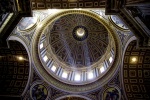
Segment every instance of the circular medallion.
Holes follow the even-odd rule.
[[[35,85],[32,89],[32,92],[31,90],[33,100],[45,100],[47,98],[48,92],[46,88],[44,88],[46,87],[40,84]]]
[[[26,17],[24,18],[20,21],[18,26],[17,29],[21,32],[29,31],[36,26],[36,24],[38,20],[38,18],[34,17]]]
[[[108,87],[103,93],[102,98],[103,96],[103,100],[120,100],[121,98],[121,93],[118,87]]]
[[[115,27],[121,30],[125,31],[129,31],[129,29],[125,23],[124,25],[124,23],[118,16],[112,15],[110,16],[110,20]]]

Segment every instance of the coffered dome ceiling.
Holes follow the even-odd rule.
[[[61,17],[54,22],[52,28],[47,34],[51,34],[49,36],[49,43],[52,48],[53,53],[56,55],[59,60],[67,64],[71,67],[80,67],[89,66],[98,61],[106,51],[108,44],[108,34],[107,30],[100,22],[93,18],[86,15],[80,14],[70,14]]]
[[[108,79],[108,78],[112,76],[116,70],[118,62],[116,61],[119,59],[118,48],[119,43],[116,36],[111,28],[99,15],[95,14],[91,11],[83,10],[65,10],[56,13],[56,14],[47,17],[43,22],[39,23],[38,27],[35,33],[34,38],[32,42],[32,56],[37,70],[46,81],[57,88],[62,89],[65,91],[75,92],[79,92],[91,90],[100,86],[104,84]],[[111,71],[111,74],[105,74]]]

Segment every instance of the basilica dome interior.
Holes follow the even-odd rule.
[[[0,11],[0,63],[0,98],[4,99],[27,100],[149,100],[150,98],[150,39],[149,41],[150,33],[150,28],[148,23],[150,22],[150,3],[146,0],[90,0],[11,0],[7,0],[4,2],[0,1],[1,10]]]

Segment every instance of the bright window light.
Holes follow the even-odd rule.
[[[43,43],[40,44],[40,49],[44,48],[43,47]]]
[[[24,60],[25,59],[21,56],[19,56],[18,59],[20,61]]]
[[[67,78],[68,76],[67,72],[64,71],[62,74],[63,79],[64,78]]]
[[[94,76],[92,71],[90,72],[88,72],[88,79],[92,79]]]
[[[101,67],[100,70],[101,74],[102,73],[105,71],[104,67]]]
[[[130,58],[130,63],[135,64],[138,62],[138,57],[137,56],[133,56],[131,57]]]
[[[136,62],[138,60],[136,58],[132,58],[132,62]]]
[[[54,73],[56,70],[56,66],[53,65],[51,68],[51,69]]]
[[[100,12],[99,14],[102,16],[103,15],[101,11]]]
[[[113,58],[111,56],[109,59],[110,64],[113,60]]]
[[[46,62],[48,59],[49,58],[45,55],[43,58],[44,61]]]
[[[136,62],[137,60],[137,58],[136,57],[132,57],[131,62]]]
[[[34,16],[33,19],[33,23],[36,23],[37,19],[38,16]]]
[[[76,81],[80,81],[80,77],[81,79],[80,74],[76,73],[74,79]]]
[[[48,13],[50,14],[58,12],[58,9],[48,9]]]

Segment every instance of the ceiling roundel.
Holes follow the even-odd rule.
[[[63,91],[75,92],[79,93],[80,92],[93,90],[98,87],[104,85],[105,82],[108,81],[109,77],[112,77],[117,68],[119,56],[118,52],[120,46],[118,41],[117,36],[106,22],[97,15],[90,11],[84,10],[64,10],[48,17],[36,27],[38,27],[36,33],[32,42],[32,55],[33,59],[36,69],[47,82],[57,88],[65,90]],[[110,73],[107,76],[106,73]]]
[[[109,18],[111,23],[118,29],[122,30],[123,31],[129,31],[129,29],[125,23],[117,16],[113,15],[112,14]]]
[[[81,14],[70,14],[61,17],[54,22],[52,28],[45,34],[50,34],[49,37],[50,42],[49,43],[51,47],[53,52],[57,57],[59,60],[65,63],[71,67],[86,67],[91,65],[98,61],[106,51],[108,44],[108,32],[107,30],[100,22],[93,18],[89,16]]]

